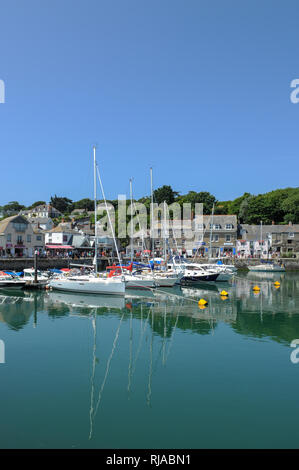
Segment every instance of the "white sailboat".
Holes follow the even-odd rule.
[[[95,268],[93,274],[86,276],[70,276],[67,278],[54,279],[49,282],[49,286],[54,289],[71,292],[77,292],[93,294],[100,294],[125,295],[125,281],[124,276],[107,278],[98,277],[97,266],[97,206],[96,175],[97,171],[96,154],[96,150],[93,146],[94,174],[94,189],[95,221]],[[107,210],[108,217],[112,232],[116,250],[119,258],[119,256],[114,233],[109,214],[109,210]],[[105,204],[107,205],[102,183],[99,173],[98,174],[100,183]]]

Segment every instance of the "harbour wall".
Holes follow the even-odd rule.
[[[91,266],[93,262],[92,258],[73,259],[67,258],[37,258],[37,268],[40,270],[44,270],[56,268],[69,268],[76,267],[73,265],[86,265]],[[17,272],[27,268],[34,268],[34,258],[12,258],[10,259],[0,259],[0,271],[15,271]],[[105,270],[106,266],[111,263],[111,259],[103,258],[98,261],[98,270]]]
[[[77,264],[80,265],[92,265],[94,259],[90,258],[73,259],[65,258],[38,258],[37,263],[38,269],[43,270],[58,268],[70,268]],[[10,259],[0,259],[0,271],[20,271],[26,268],[31,268],[34,266],[34,262],[33,258],[12,258]],[[261,264],[261,259],[247,259],[231,258],[225,259],[222,260],[224,264],[234,264],[239,270],[246,270],[250,266]],[[282,258],[278,261],[284,265],[287,271],[295,271],[299,270],[299,259],[286,258]],[[105,270],[107,266],[115,262],[117,263],[117,259],[113,260],[104,257],[98,260],[98,270]],[[198,258],[193,261],[197,263],[204,264],[208,262],[208,260],[204,258]]]

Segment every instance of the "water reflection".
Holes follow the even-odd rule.
[[[157,400],[167,387],[163,381],[165,376],[170,377],[170,385],[181,394],[181,379],[176,372],[185,370],[185,365],[189,360],[190,388],[195,385],[193,380],[197,372],[193,367],[194,352],[198,344],[205,359],[216,346],[216,341],[208,342],[208,335],[214,335],[220,343],[223,338],[217,332],[224,332],[224,337],[233,330],[236,334],[230,336],[231,340],[237,339],[237,347],[244,338],[263,339],[263,344],[277,342],[289,347],[292,340],[299,337],[299,274],[284,273],[274,277],[259,273],[250,273],[250,275],[237,275],[231,284],[204,285],[200,288],[187,288],[161,289],[150,291],[129,291],[125,297],[87,295],[59,292],[31,293],[21,292],[0,292],[0,329],[7,327],[20,335],[22,329],[36,326],[31,338],[40,342],[40,337],[47,341],[52,341],[59,329],[59,357],[51,362],[45,353],[49,373],[56,377],[62,355],[65,361],[65,370],[70,369],[70,376],[81,382],[85,391],[76,402],[76,407],[83,402],[84,417],[88,419],[87,429],[83,426],[85,439],[95,442],[96,429],[109,406],[109,400],[124,400],[126,410],[133,403],[137,410],[153,411],[157,408]],[[81,361],[76,365],[72,358],[73,347],[78,357],[78,349],[82,355]],[[47,319],[60,328],[51,328],[51,334],[47,337]],[[198,301],[201,297],[207,300],[207,307],[199,308]],[[201,382],[197,390],[204,388],[203,396],[206,400],[209,393]],[[229,293],[228,298],[221,298],[220,293],[223,288]],[[257,283],[261,290],[256,295],[251,288]],[[277,289],[274,285],[274,280],[280,280],[281,286]],[[201,364],[201,372],[205,373],[205,360]],[[186,387],[189,387],[188,374],[185,374]],[[219,386],[218,375],[214,374],[213,378]],[[248,353],[250,357],[255,350],[252,346]],[[82,375],[77,379],[77,365]],[[209,364],[216,365],[210,357]],[[126,399],[131,400],[126,408]]]
[[[114,296],[89,295],[59,292],[35,293],[1,291],[0,297],[0,321],[7,324],[9,328],[18,331],[30,324],[30,317],[33,316],[33,326],[38,326],[38,314],[45,314],[54,320],[68,316],[94,317],[95,310],[97,316],[112,313],[133,324],[134,319],[144,324],[144,317],[150,314],[149,326],[153,333],[163,338],[171,338],[175,328],[200,334],[211,334],[219,322],[230,323],[239,333],[260,336],[266,335],[278,341],[288,342],[299,335],[296,318],[292,318],[299,312],[299,275],[291,273],[249,273],[245,275],[238,275],[232,283],[205,285],[201,288],[186,288],[161,289],[150,291],[129,291],[125,298]],[[208,301],[207,308],[199,308],[198,301],[201,297]],[[221,298],[220,293],[223,288],[229,293],[228,298]],[[261,289],[257,295],[252,288],[257,283]],[[274,285],[274,280],[280,280],[281,286],[277,289]]]

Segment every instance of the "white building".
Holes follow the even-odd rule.
[[[7,257],[11,256],[20,257],[33,257],[35,249],[42,250],[44,247],[44,243],[43,234],[34,231],[33,227],[25,217],[21,215],[16,215],[3,219],[0,223],[0,255]]]
[[[28,210],[22,211],[21,211],[20,215],[25,215],[29,217],[30,218],[34,217],[41,218],[57,218],[62,216],[63,214],[51,205],[49,204],[43,204],[45,205],[40,205]]]

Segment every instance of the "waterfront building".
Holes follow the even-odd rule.
[[[236,246],[238,231],[237,215],[220,215],[204,215],[194,219],[194,241],[188,244],[188,249],[192,248],[193,253],[196,252],[199,256],[220,257],[230,257],[236,255]]]
[[[45,246],[46,250],[51,250],[52,254],[57,251],[72,251],[74,247],[73,243],[73,239],[75,235],[82,235],[78,230],[71,228],[70,223],[66,223],[62,222],[51,230],[45,232]]]
[[[3,219],[0,223],[0,255],[6,257],[14,256],[19,257],[33,257],[35,249],[44,250],[44,242],[42,234],[34,230],[34,228],[27,218],[21,215],[15,215]]]
[[[47,218],[57,218],[62,216],[63,214],[51,205],[49,204],[43,204],[28,210],[24,210],[20,212],[20,215],[24,215],[30,218],[34,217]]]
[[[236,245],[238,229],[237,219],[236,215],[203,215],[202,217],[189,220],[169,220],[166,226],[166,238],[167,236],[166,251],[167,254],[176,253],[180,255],[191,256],[195,255],[203,257],[219,257],[232,256],[236,254]],[[163,252],[165,231],[163,220],[158,220],[154,229],[154,238],[153,243],[155,255],[162,256]],[[148,230],[147,237],[135,236],[133,244],[134,253],[141,251],[144,245],[148,250],[152,246]],[[125,250],[130,253],[130,243]]]
[[[270,257],[299,256],[299,224],[295,224],[275,225],[274,223],[270,225],[254,225],[242,224],[239,228],[239,238],[237,241],[237,253],[239,257],[259,257],[266,258]]]
[[[270,252],[271,246],[271,236],[269,230],[268,232],[266,226],[262,227],[258,225],[243,224],[239,226],[239,238],[237,241],[236,252],[237,250],[237,256],[243,258],[253,257],[266,258]]]

